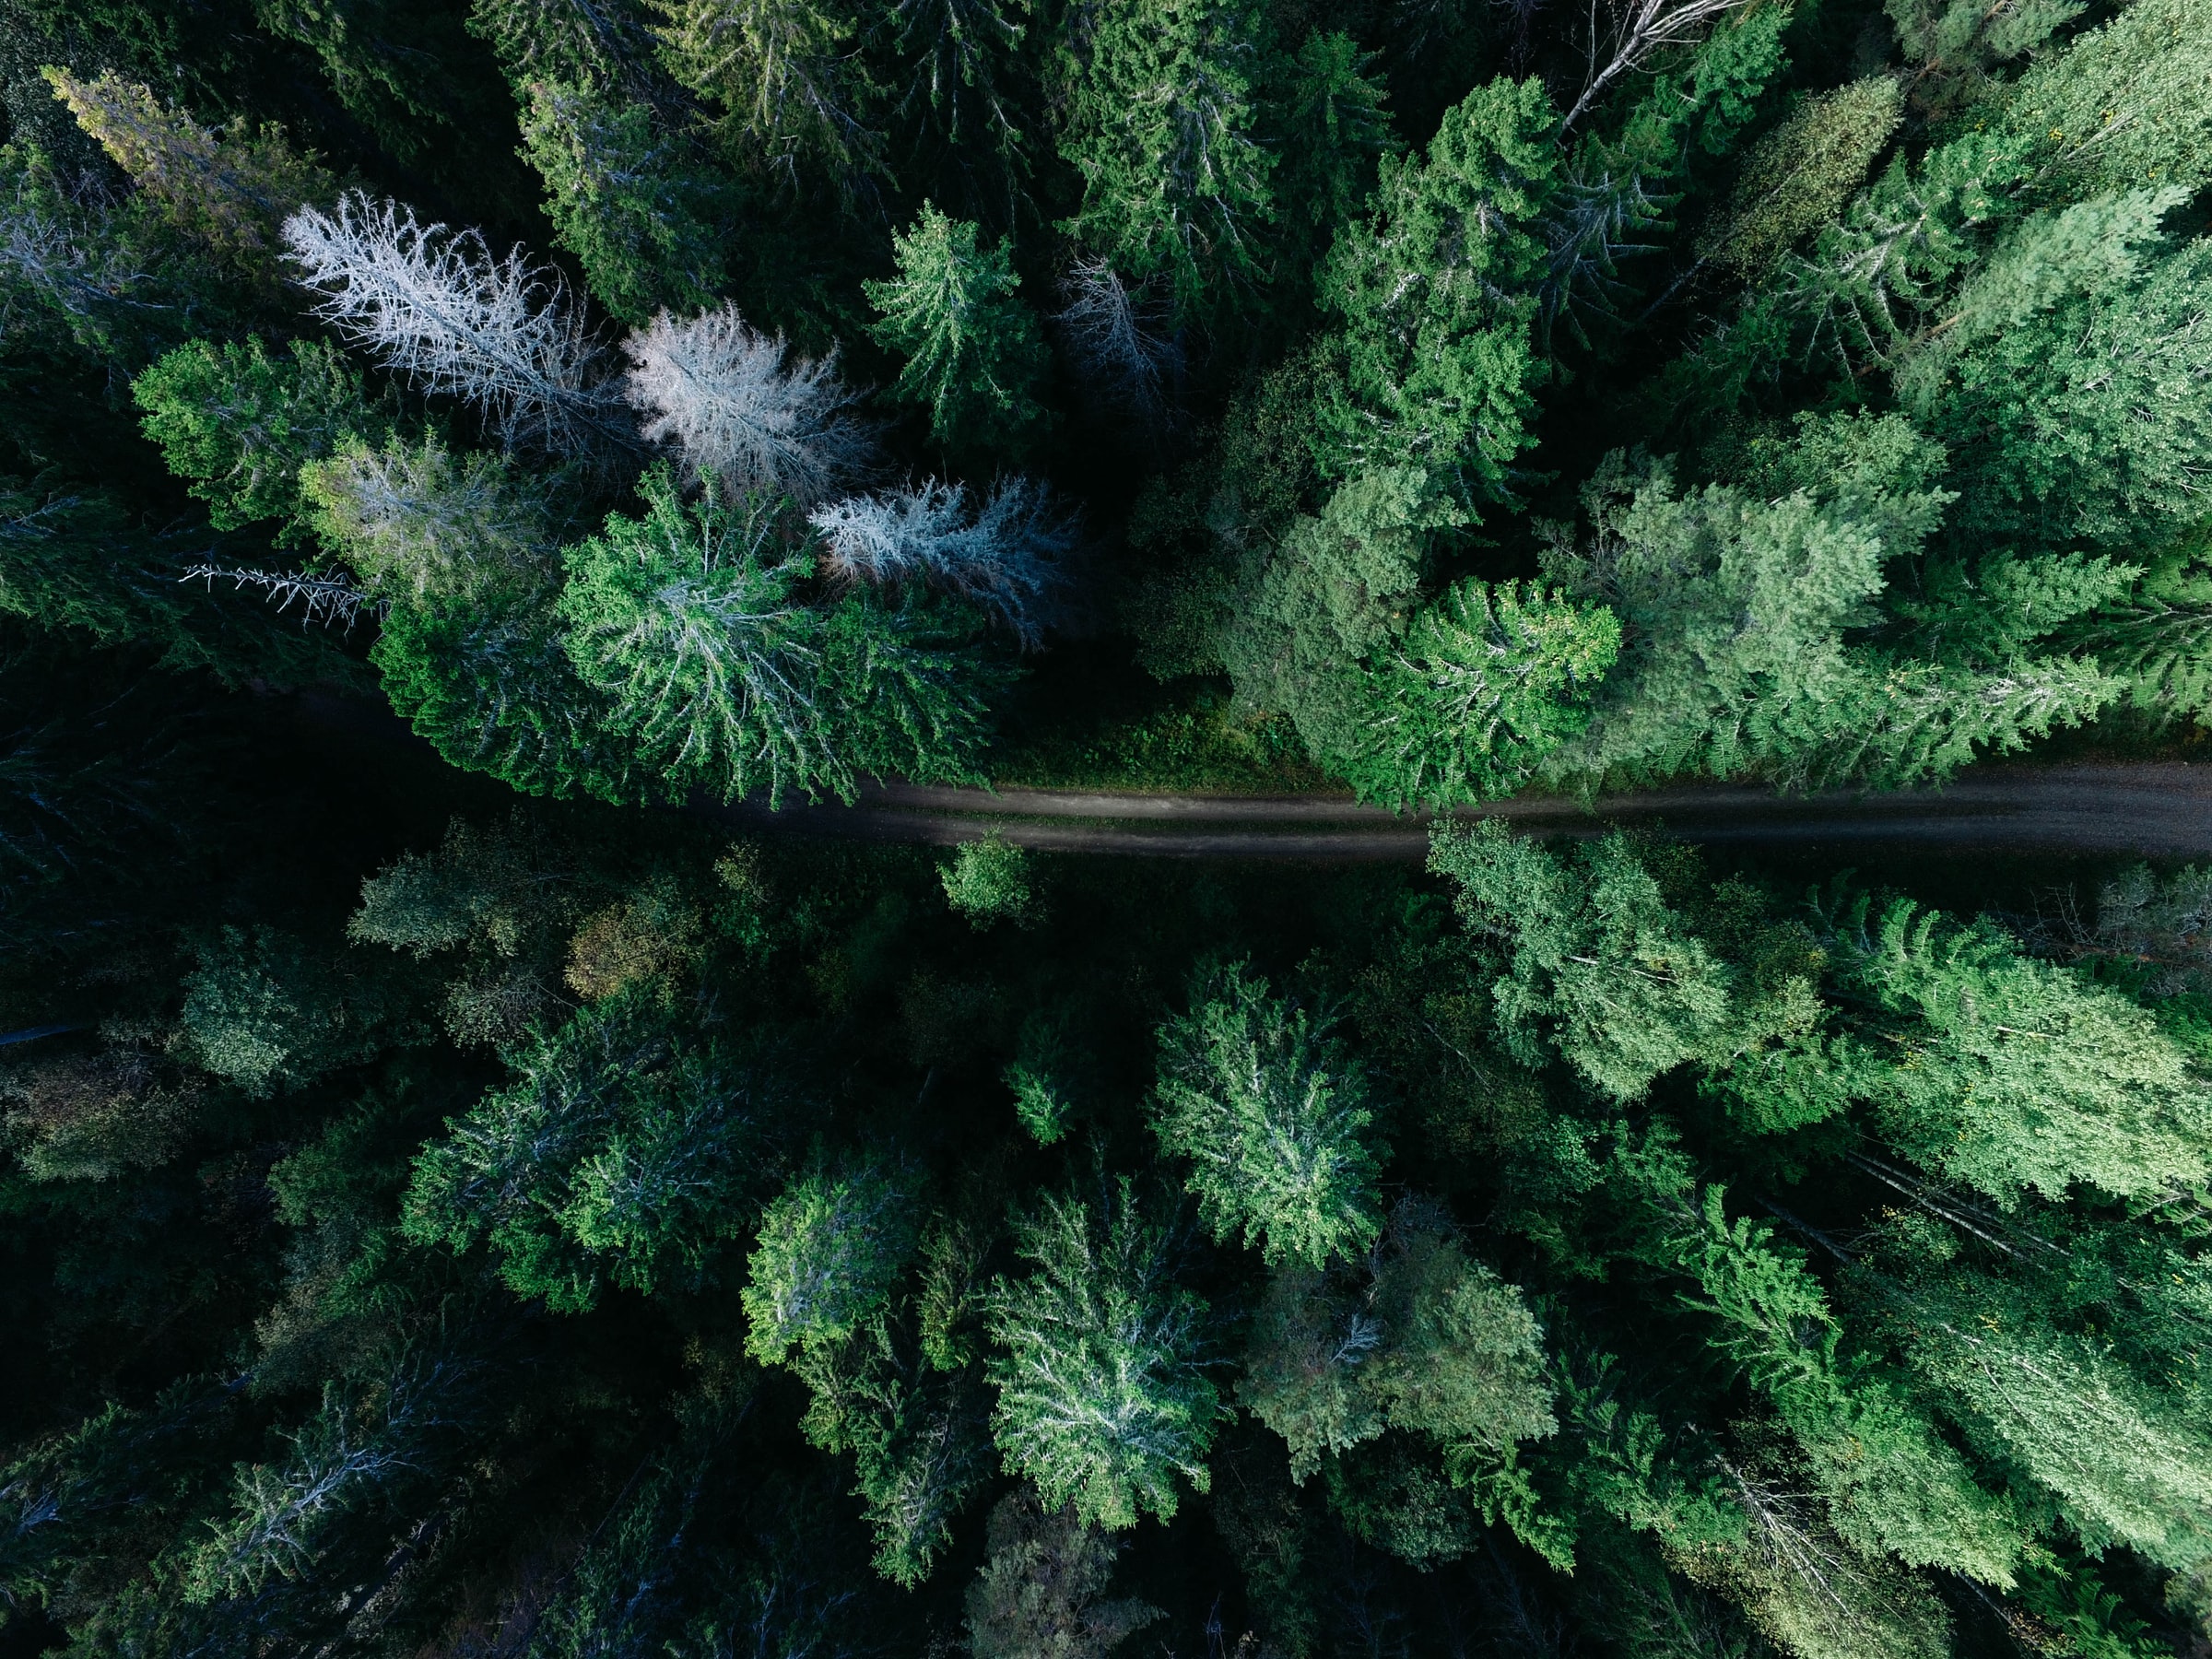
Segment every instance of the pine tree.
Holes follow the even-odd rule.
[[[1659,1075],[1690,1059],[1734,1046],[1737,975],[1676,915],[1630,841],[1618,834],[1577,851],[1571,865],[1490,819],[1473,827],[1440,830],[1433,839],[1430,866],[1458,883],[1455,903],[1471,932],[1498,940],[1507,971],[1491,992],[1501,1040],[1524,1065],[1542,1065],[1553,1049],[1595,1088],[1620,1100],[1640,1096]]]
[[[688,154],[679,139],[657,131],[652,109],[624,100],[618,92],[589,83],[542,79],[528,82],[522,123],[524,157],[545,183],[547,214],[554,224],[556,243],[576,256],[592,294],[619,321],[643,329],[665,308],[691,311],[709,306],[724,276],[719,247],[729,190]]]
[[[996,700],[1016,678],[1015,669],[977,643],[981,618],[962,606],[935,602],[912,592],[889,604],[865,589],[850,594],[823,614],[820,686],[831,747],[839,757],[847,791],[853,773],[915,782],[979,784],[984,781],[979,766],[992,740]]]
[[[1355,753],[1322,752],[1325,761],[1363,796],[1398,806],[1448,806],[1510,794],[1533,777],[1544,757],[1588,728],[1587,700],[1618,658],[1620,625],[1605,607],[1579,606],[1559,594],[1509,581],[1493,588],[1467,578],[1418,613],[1405,636],[1365,677],[1370,710]]]
[[[2136,252],[2181,194],[2163,189],[2091,204],[2022,226],[2015,242],[1995,253],[1953,314],[1985,337],[1962,343],[1932,414],[1958,450],[1962,526],[1992,540],[2061,547],[2079,543],[2125,551],[2159,543],[2202,518],[2201,477],[2212,460],[2212,243],[2201,242],[2147,260]]]
[[[1053,1659],[1102,1659],[1124,1641],[1161,1617],[1161,1610],[1132,1598],[1103,1599],[1114,1572],[1114,1546],[1068,1507],[1047,1512],[1030,1491],[1010,1492],[992,1512],[986,1540],[989,1555],[966,1596],[969,1641],[978,1659],[1028,1659],[1029,1655],[1052,1654]]]
[[[503,1280],[516,1294],[571,1313],[591,1309],[607,1282],[637,1290],[700,1287],[711,1260],[750,1219],[750,1197],[789,1102],[771,1072],[744,1057],[678,1036],[673,1012],[652,987],[584,1007],[556,1030],[537,1030],[510,1058],[516,1081],[488,1093],[416,1157],[402,1221],[408,1239],[461,1252],[488,1244]]]
[[[2083,13],[2078,0],[2001,0],[1996,6],[1967,0],[1887,0],[1886,7],[1906,56],[1916,64],[1908,85],[1914,105],[1933,116],[1949,115],[1988,95],[1995,68],[2039,46]]]
[[[747,1351],[764,1364],[797,1364],[804,1374],[809,1360],[824,1359],[858,1336],[884,1308],[916,1241],[912,1194],[894,1169],[863,1164],[839,1173],[817,1170],[793,1181],[763,1213],[741,1298],[747,1322]]]
[[[1849,1364],[1841,1352],[1841,1330],[1825,1292],[1796,1251],[1774,1243],[1771,1227],[1727,1216],[1721,1189],[1699,1184],[1668,1130],[1621,1135],[1615,1155],[1625,1192],[1650,1207],[1641,1250],[1652,1263],[1689,1276],[1700,1294],[1695,1305],[1715,1321],[1714,1346],[1731,1357],[1771,1400],[1805,1454],[1837,1533],[1872,1558],[1888,1551],[1914,1566],[1937,1565],[2000,1587],[2011,1583],[2026,1542],[2017,1509],[2006,1498],[1989,1493],[1908,1394],[1873,1367]]]
[[[1855,985],[1898,1018],[1906,1047],[1866,1082],[1893,1141],[1929,1167],[2010,1204],[2027,1188],[2055,1197],[2081,1181],[2124,1198],[2204,1180],[2212,1154],[2212,1091],[2188,1053],[2153,1017],[2114,992],[2084,982],[2067,970],[2020,956],[2012,942],[1987,925],[1962,928],[1902,899],[1875,909],[1864,894],[1831,912],[1829,921],[1839,966]]]
[[[2099,665],[2125,682],[2129,703],[2161,725],[2212,710],[2212,574],[2206,571],[2199,538],[2185,537],[2149,558],[2136,587],[2090,613],[2076,618],[2063,632],[2065,641],[2093,655]]]
[[[1276,214],[1270,179],[1276,159],[1260,142],[1257,87],[1264,47],[1259,12],[1241,0],[1147,0],[1104,10],[1065,51],[1066,112],[1058,139],[1061,156],[1084,180],[1081,208],[1062,227],[1114,270],[1139,283],[1157,277],[1166,282],[1181,320],[1236,312],[1235,293],[1267,279],[1263,228]]]
[[[1700,238],[1699,257],[1719,263],[1747,280],[1758,280],[1797,241],[1831,222],[1860,185],[1900,123],[1902,89],[1895,78],[1873,76],[1810,100],[1759,141],[1745,156],[1729,204]]]
[[[879,92],[853,46],[858,25],[849,9],[812,0],[653,0],[665,21],[657,28],[664,63],[678,81],[717,109],[713,135],[732,164],[768,172],[786,190],[826,172],[841,194],[856,195],[880,168],[880,134],[869,124]]]
[[[552,579],[558,529],[542,493],[499,457],[479,452],[453,452],[432,433],[415,444],[394,434],[375,446],[348,429],[327,456],[304,460],[296,475],[308,522],[322,543],[375,591],[401,604],[433,599],[533,598],[545,593]]]
[[[989,1302],[989,1329],[999,1352],[987,1364],[999,1394],[992,1428],[1008,1471],[1033,1481],[1045,1504],[1071,1505],[1080,1523],[1113,1530],[1135,1526],[1141,1511],[1168,1520],[1180,1506],[1177,1476],[1203,1493],[1212,1483],[1205,1457],[1215,1434],[1219,1395],[1202,1368],[1203,1300],[1174,1282],[1174,1229],[1142,1213],[1134,1181],[1124,1175],[1088,1200],[1080,1194],[1049,1194],[1018,1224],[1017,1248],[1035,1270],[1022,1279],[994,1281]]]
[[[994,249],[979,249],[975,224],[951,220],[926,201],[912,228],[893,239],[898,278],[862,285],[881,320],[870,331],[879,345],[906,357],[895,390],[902,399],[929,408],[933,439],[948,451],[1009,452],[1022,447],[1043,415],[1033,391],[1047,354],[1034,314],[1014,296],[1019,281],[1012,267],[1009,238]]]
[[[934,198],[955,202],[994,225],[1011,224],[1034,166],[1030,74],[1021,56],[1029,28],[1019,8],[1002,0],[900,0],[896,7],[897,59],[911,67],[897,109],[910,128],[920,128],[915,159],[931,169],[939,184]]]
[[[271,289],[280,286],[283,275],[276,263],[282,223],[300,207],[334,201],[338,182],[311,156],[294,152],[281,130],[273,126],[222,135],[198,126],[183,110],[163,107],[148,88],[126,83],[110,71],[88,82],[51,66],[41,73],[83,129],[130,178],[141,199],[154,207],[172,229],[211,250],[250,280]]]
[[[1678,494],[1666,466],[1634,472],[1609,462],[1585,493],[1599,532],[1588,551],[1554,550],[1546,565],[1574,596],[1605,604],[1623,624],[1622,657],[1603,686],[1588,734],[1555,751],[1546,769],[1556,778],[1647,777],[1702,770],[1721,778],[1761,771],[1787,788],[1857,782],[1889,787],[1947,775],[1983,747],[2006,751],[2060,724],[2078,724],[2113,698],[2119,687],[2092,665],[2057,655],[2033,655],[2027,639],[1997,663],[1926,664],[1854,642],[1853,633],[1877,622],[1886,561],[1913,552],[1939,521],[1946,500],[1924,484],[1941,456],[1895,417],[1806,423],[1791,459],[1759,482],[1777,492],[1763,502],[1725,485]]]
[[[1438,1218],[1411,1204],[1400,1212],[1357,1287],[1335,1283],[1312,1269],[1292,1265],[1271,1273],[1238,1388],[1238,1399],[1288,1443],[1292,1478],[1300,1482],[1389,1429],[1424,1437],[1444,1449],[1448,1468],[1465,1485],[1509,1465],[1515,1442],[1547,1437],[1557,1430],[1539,1326],[1516,1288],[1468,1256]]]
[[[1218,1241],[1240,1235],[1272,1265],[1297,1260],[1317,1269],[1335,1257],[1355,1257],[1374,1241],[1382,1226],[1375,1180],[1380,1155],[1364,1132],[1372,1124],[1365,1077],[1331,1035],[1332,1018],[1272,996],[1268,985],[1241,964],[1224,968],[1193,986],[1191,1012],[1160,1027],[1159,1073],[1151,1108],[1163,1151],[1193,1164],[1186,1184],[1198,1199],[1200,1218]]]
[[[1354,221],[1372,189],[1380,159],[1400,152],[1386,110],[1387,91],[1375,76],[1376,61],[1347,33],[1310,30],[1288,66],[1287,84],[1279,94],[1278,156],[1273,184],[1281,219],[1279,279],[1294,282],[1313,279],[1337,229]]]
[[[1311,750],[1332,758],[1360,754],[1369,745],[1363,677],[1366,665],[1387,656],[1412,609],[1435,509],[1426,474],[1395,470],[1360,476],[1334,491],[1320,515],[1292,521],[1263,564],[1248,554],[1232,592],[1216,646],[1243,704],[1289,714]]]

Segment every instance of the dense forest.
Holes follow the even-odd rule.
[[[850,799],[872,782],[1337,792],[1404,810],[1705,779],[1790,791],[1939,784],[1979,758],[2076,742],[2188,755],[2212,726],[2212,8],[2203,0],[44,0],[0,1],[0,1659],[805,1659],[1604,1655],[1608,1659],[2206,1659],[2212,1636],[2212,867],[1724,857],[1646,830],[1541,842],[1470,815],[1437,818],[1424,868],[1041,856],[994,835],[944,852],[740,827],[725,807]]]

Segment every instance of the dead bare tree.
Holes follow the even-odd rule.
[[[1623,76],[1645,66],[1654,54],[1666,47],[1693,41],[1722,17],[1747,6],[1752,0],[1587,0],[1586,69],[1583,88],[1560,124],[1561,133],[1569,132],[1610,85]]]

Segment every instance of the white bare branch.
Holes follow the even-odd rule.
[[[1159,320],[1143,288],[1132,289],[1104,259],[1079,256],[1063,277],[1064,306],[1052,317],[1065,348],[1087,383],[1155,429],[1166,425],[1169,407],[1168,389],[1179,376],[1182,366],[1180,346],[1159,329]]]
[[[334,214],[304,206],[286,219],[283,237],[302,285],[322,295],[314,312],[388,367],[409,376],[429,393],[455,395],[487,411],[509,442],[531,441],[563,454],[583,454],[624,436],[622,406],[596,382],[599,348],[558,271],[531,265],[519,245],[501,259],[493,255],[478,231],[418,223],[411,207],[354,191],[341,195]]]
[[[810,519],[827,543],[826,571],[837,579],[883,585],[924,581],[971,600],[996,617],[1028,650],[1038,647],[1046,629],[1064,618],[1081,535],[1076,515],[1056,506],[1044,484],[1018,476],[1000,482],[978,510],[971,512],[965,487],[935,479],[873,496],[849,498],[817,511]]]
[[[807,508],[867,477],[875,469],[877,427],[853,411],[857,399],[835,373],[835,352],[817,360],[792,354],[782,335],[771,337],[752,329],[730,304],[686,321],[677,323],[665,311],[624,343],[632,366],[627,381],[629,400],[648,418],[642,431],[649,440],[675,441],[691,466],[715,477],[733,497],[748,490],[774,490]]]
[[[1585,85],[1560,124],[1562,134],[1570,130],[1615,80],[1645,65],[1654,54],[1668,46],[1694,41],[1721,18],[1751,3],[1747,0],[1603,0],[1606,21],[1600,22],[1601,0],[1588,0]]]
[[[189,568],[180,581],[229,581],[237,588],[258,587],[281,614],[296,603],[301,606],[302,627],[320,621],[340,623],[349,633],[366,609],[371,616],[382,616],[388,602],[381,601],[341,578],[200,564]]]

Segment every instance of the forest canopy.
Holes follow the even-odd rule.
[[[2072,743],[2187,757],[2212,719],[2212,13],[2186,0],[0,0],[0,1658],[613,1659],[1596,1654],[1627,1659],[2188,1659],[2212,1648],[2212,865],[1740,857],[1593,819],[1555,841],[1451,808],[1706,782],[1785,794],[1942,785],[1979,760]],[[822,840],[774,814],[883,785],[1053,784],[1327,794],[1436,818],[1418,869],[1043,855],[997,832],[943,852]]]

